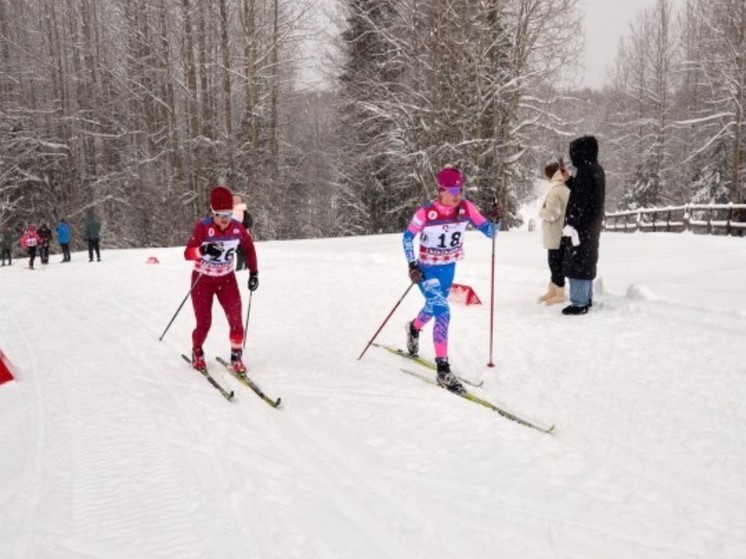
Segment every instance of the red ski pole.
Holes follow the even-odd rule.
[[[495,295],[494,291],[495,281],[495,243],[498,230],[499,230],[500,224],[499,220],[494,223],[494,228],[492,238],[491,263],[491,286],[490,309],[490,330],[489,353],[489,361],[487,365],[489,367],[494,367],[493,356],[494,321],[494,299]],[[496,198],[493,204],[497,204]]]
[[[415,284],[411,283],[400,298],[396,304],[385,319],[368,343],[358,358],[360,360],[374,341],[380,332],[393,314],[411,289]]]

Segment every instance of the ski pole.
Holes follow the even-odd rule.
[[[247,309],[247,313],[244,330],[243,349],[245,349],[246,342],[247,338],[247,332],[249,321],[250,312],[251,308],[251,304],[253,295],[253,291],[249,291],[249,300]]]
[[[499,230],[500,224],[499,219],[494,225],[492,238],[491,263],[491,286],[490,309],[490,330],[489,353],[489,360],[487,366],[490,367],[494,367],[493,357],[494,311],[494,299],[495,295],[494,291],[495,279],[495,243],[498,230]],[[495,197],[494,203],[496,206],[497,200]]]
[[[202,276],[202,272],[200,272],[197,278],[193,284],[173,316],[158,340],[161,341],[172,324],[187,300],[196,286],[200,280]]]
[[[370,340],[358,358],[360,360],[374,341],[380,332],[393,314],[406,296],[415,284],[411,282],[410,284],[386,318]]]

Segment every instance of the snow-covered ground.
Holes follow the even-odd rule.
[[[178,356],[189,350],[193,316],[188,302],[162,341],[157,340],[189,288],[190,264],[182,260],[182,248],[103,251],[103,263],[88,263],[86,254],[74,253],[71,264],[53,263],[32,272],[17,263],[0,269],[0,347],[15,365],[17,381],[0,386],[0,558],[7,559],[277,558],[328,559],[505,559],[746,559],[746,286],[746,239],[670,234],[604,234],[601,245],[600,278],[590,314],[571,318],[535,302],[549,279],[537,232],[502,232],[496,244],[494,368],[488,368],[491,242],[474,231],[466,239],[467,258],[459,265],[456,282],[472,285],[485,305],[452,307],[451,363],[462,374],[485,382],[479,393],[513,412],[556,425],[556,436],[541,434],[399,371],[416,366],[374,347],[356,359],[408,285],[399,235],[258,243],[261,284],[252,301],[248,346],[250,376],[272,397],[282,396],[283,407],[273,409],[220,369],[212,356],[228,354],[227,325],[218,305],[206,349],[215,378],[236,391],[235,401],[228,402]],[[422,296],[413,288],[379,336],[381,343],[403,344],[403,323],[419,309]],[[431,358],[430,328],[423,334],[422,353]],[[239,274],[246,305],[246,271]],[[161,264],[145,264],[154,255]]]

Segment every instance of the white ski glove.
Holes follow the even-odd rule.
[[[577,246],[580,244],[579,235],[576,229],[569,225],[565,225],[562,232],[563,237],[571,237],[571,242],[573,246]]]

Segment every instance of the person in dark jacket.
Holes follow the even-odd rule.
[[[235,195],[233,197],[233,218],[243,224],[246,229],[250,232],[253,222],[252,215],[248,212],[246,204],[242,202],[241,196]],[[236,272],[247,268],[245,254],[242,245],[239,245],[236,251]]]
[[[592,304],[592,283],[596,276],[599,253],[599,244],[604,214],[605,192],[605,171],[598,162],[598,142],[594,136],[584,136],[571,141],[569,149],[570,158],[577,171],[565,182],[570,190],[563,232],[564,256],[564,275],[569,278],[571,303],[561,311],[565,315],[578,315],[587,313]]]
[[[37,233],[41,239],[41,243],[39,246],[39,253],[40,259],[42,264],[48,264],[49,254],[49,247],[52,236],[52,233],[47,223],[44,223],[38,228]]]
[[[99,242],[101,225],[92,210],[88,212],[84,225],[84,240],[88,241],[89,262],[93,262],[93,254],[95,250],[98,263],[101,262]]]
[[[7,224],[2,226],[2,229],[0,233],[0,257],[2,260],[2,266],[5,266],[6,258],[8,261],[8,265],[12,265],[12,248],[14,240],[14,234],[11,228]]]

